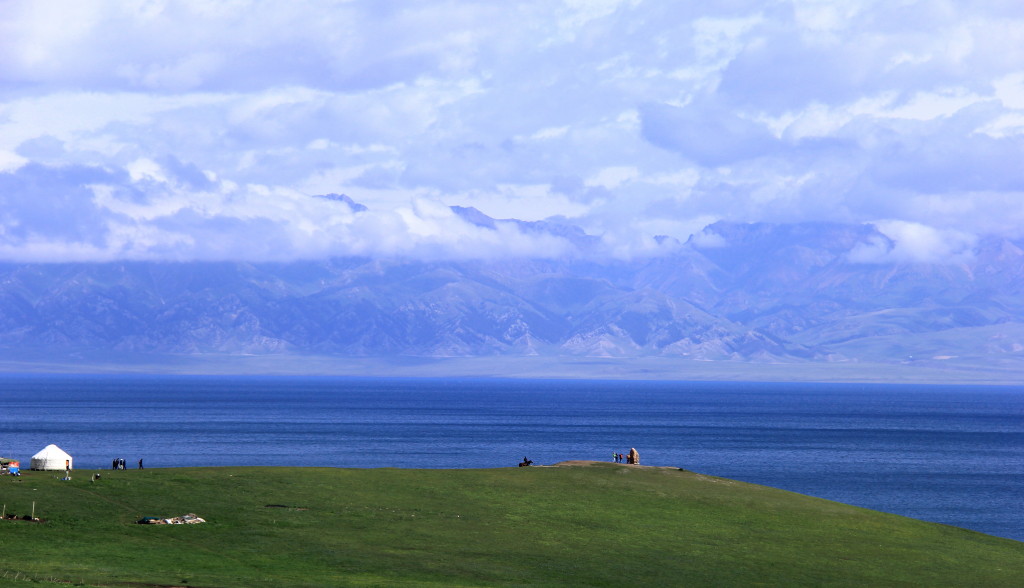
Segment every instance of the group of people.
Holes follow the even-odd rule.
[[[631,448],[628,454],[625,455],[617,452],[613,452],[613,461],[616,463],[625,463],[635,465],[639,465],[639,454],[635,448]]]
[[[126,470],[126,463],[124,458],[115,458],[112,463],[112,469],[117,470]],[[143,469],[143,459],[138,459],[138,469]]]

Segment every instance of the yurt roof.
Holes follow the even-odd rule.
[[[54,444],[50,444],[36,454],[31,457],[34,459],[65,459],[63,460],[71,459],[71,456],[62,450]]]

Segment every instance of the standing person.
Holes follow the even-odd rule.
[[[617,463],[618,461],[618,454],[615,452],[613,452],[613,461]]]
[[[144,469],[143,466],[143,459],[140,458],[138,461],[138,469]]]
[[[112,461],[112,468],[113,470],[117,470],[118,468],[118,459],[116,458],[115,457]]]

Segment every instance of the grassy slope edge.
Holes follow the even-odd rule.
[[[29,514],[33,500],[44,523],[0,521],[1,576],[102,586],[141,584],[161,586],[337,586],[360,585],[484,586],[873,585],[1019,586],[1024,580],[1024,543],[877,512],[769,488],[667,468],[637,468],[607,463],[576,467],[467,470],[342,469],[323,468],[197,468],[103,471],[101,480],[91,483],[89,471],[75,471],[71,481],[60,481],[53,472],[28,472],[19,479],[0,478],[0,499],[8,513]],[[156,526],[133,524],[140,516],[175,516],[193,512],[209,521],[206,525]]]

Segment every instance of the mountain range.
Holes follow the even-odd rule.
[[[541,357],[677,359],[777,364],[955,365],[965,369],[1018,370],[1024,365],[1024,243],[1002,238],[981,238],[971,254],[946,262],[859,262],[858,247],[892,247],[892,241],[871,224],[710,224],[700,236],[673,245],[668,252],[643,258],[617,259],[598,254],[599,239],[563,222],[498,221],[470,208],[452,208],[468,222],[492,228],[496,222],[513,222],[523,232],[547,232],[572,241],[582,253],[571,259],[439,260],[336,258],[288,263],[118,261],[106,263],[0,264],[0,349],[8,356],[105,352],[108,356]]]

